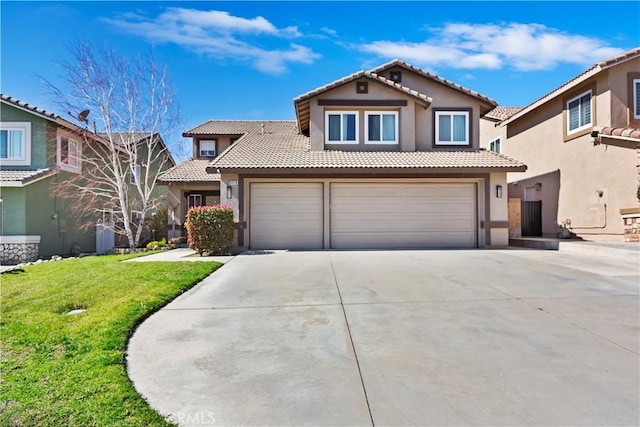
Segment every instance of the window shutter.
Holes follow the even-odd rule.
[[[581,98],[581,119],[580,126],[590,125],[591,121],[591,94],[587,94]]]

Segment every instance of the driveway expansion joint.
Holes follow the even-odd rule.
[[[329,260],[331,267],[334,280],[337,292],[340,299],[340,306],[341,306],[350,342],[356,363],[364,396],[372,427],[376,426],[372,414],[371,408],[364,381],[360,364],[348,320],[344,303],[335,272],[335,270],[331,256],[329,253]]]

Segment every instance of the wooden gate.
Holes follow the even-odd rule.
[[[542,237],[542,201],[522,201],[521,212],[522,236],[525,237]]]

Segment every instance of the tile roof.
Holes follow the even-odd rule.
[[[20,108],[37,114],[49,120],[55,120],[58,116],[45,110],[29,104],[25,102],[19,100],[15,98],[4,94],[0,94],[0,99],[5,102],[13,105]]]
[[[297,119],[301,130],[304,132],[308,131],[310,120],[310,99],[315,96],[358,79],[364,79],[378,83],[400,92],[415,99],[418,102],[426,106],[431,104],[432,98],[427,95],[402,85],[370,71],[360,71],[329,83],[305,93],[294,98],[294,103]]]
[[[169,169],[158,177],[158,183],[185,182],[209,182],[220,181],[220,174],[209,174],[206,172],[206,168],[211,161],[207,159],[189,159]]]
[[[525,107],[502,106],[498,106],[486,114],[485,117],[500,120],[504,120],[521,111]]]
[[[299,133],[295,122],[278,122],[265,126],[265,132],[251,131],[210,163],[208,170],[225,169],[273,169],[277,168],[294,169],[343,168],[351,169],[376,168],[411,168],[415,169],[468,168],[497,168],[510,171],[525,170],[526,166],[520,162],[485,150],[447,151],[414,152],[344,151],[310,151],[309,138]]]
[[[23,170],[0,170],[0,184],[3,183],[7,184],[10,183],[21,185],[26,184],[38,178],[44,177],[57,171],[55,167],[49,168],[35,169]]]
[[[522,110],[505,120],[502,124],[504,125],[524,115],[530,111],[542,105],[581,83],[596,75],[602,71],[616,65],[626,61],[640,56],[640,46],[610,58],[600,61],[578,75],[525,106]]]
[[[599,130],[600,135],[618,137],[640,140],[640,129],[636,128],[623,128],[605,127]]]
[[[494,106],[497,106],[497,102],[490,98],[479,93],[447,80],[436,75],[425,71],[420,68],[405,62],[398,59],[394,59],[369,71],[378,74],[383,71],[397,66],[413,71],[422,76],[449,87],[455,90],[478,99],[481,101]]]
[[[373,72],[367,71],[360,71],[334,81],[300,95],[294,99],[294,103],[298,103],[317,95],[350,82],[362,78],[379,82],[394,89],[398,90],[416,98],[422,102],[431,103],[432,99],[428,96],[419,92],[388,79]]]
[[[257,120],[210,120],[210,121],[186,131],[183,134],[184,137],[189,137],[199,135],[241,135],[255,128],[259,128],[262,123],[269,123],[273,121]]]

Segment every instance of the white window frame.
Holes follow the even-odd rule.
[[[22,149],[23,155],[20,157],[15,157],[1,158],[0,161],[1,165],[14,166],[31,166],[31,122],[0,122],[0,130],[5,131],[14,131],[18,130],[23,132]]]
[[[397,111],[365,111],[365,144],[399,144],[399,115]],[[384,134],[383,133],[383,124],[382,115],[393,115],[395,123],[395,136],[394,140],[390,141],[386,141],[381,139],[380,141],[375,141],[369,140],[369,123],[368,118],[372,115],[376,115],[381,116],[380,125],[380,135]]]
[[[214,140],[200,140],[198,145],[198,149],[199,157],[202,157],[213,158],[217,156],[217,142],[214,138]],[[202,144],[204,143],[209,144],[213,144],[213,149],[214,153],[213,155],[207,154],[203,154]],[[206,150],[207,152],[212,150]]]
[[[566,115],[566,125],[567,135],[571,135],[589,128],[593,127],[593,117],[594,111],[593,98],[593,94],[592,89],[589,89],[576,96],[571,98],[567,100],[565,105]],[[574,129],[570,129],[570,111],[569,104],[576,100],[581,98],[587,94],[591,95],[589,101],[591,110],[590,121],[589,123],[581,125]],[[581,112],[579,109],[579,119],[581,116]],[[581,107],[581,104],[578,105]]]
[[[60,168],[67,171],[72,172],[81,172],[81,144],[75,139],[67,135],[58,135],[57,140],[57,163]],[[76,158],[77,164],[64,163],[62,160],[62,140],[63,138],[67,139],[68,143],[68,148],[67,159]],[[72,146],[75,147],[75,154],[72,154],[71,149]]]
[[[470,115],[469,111],[441,110],[435,112],[435,145],[462,146],[470,146]],[[444,115],[451,116],[464,116],[466,125],[465,128],[465,141],[439,141],[439,132],[440,128],[439,123],[439,117]],[[451,135],[453,139],[453,120],[451,120]]]
[[[131,164],[130,173],[130,184],[135,185],[139,182],[140,182],[141,174],[141,166],[138,164]]]
[[[501,154],[501,138],[499,137],[494,139],[489,142],[489,150],[498,154]],[[495,148],[497,144],[498,148],[497,151]]]
[[[633,90],[632,89],[633,97],[633,101],[632,99],[633,105],[632,107],[633,111],[633,116],[634,120],[639,120],[640,118],[640,111],[638,108],[637,110],[638,103],[638,99],[640,96],[640,90],[638,90],[640,85],[640,79],[637,78],[632,80]]]
[[[329,110],[325,112],[325,144],[359,144],[359,111],[341,111]],[[342,128],[340,134],[341,140],[337,141],[333,140],[329,141],[329,115],[341,115],[341,124],[343,123],[342,116],[347,114],[355,116],[355,139],[354,141],[342,139]]]
[[[203,203],[203,199],[202,194],[198,193],[194,193],[188,195],[187,207],[188,209],[192,207],[198,207],[203,206],[202,201]],[[191,204],[191,198],[193,197],[195,201],[196,196],[197,197],[200,199],[200,203],[199,205]]]

